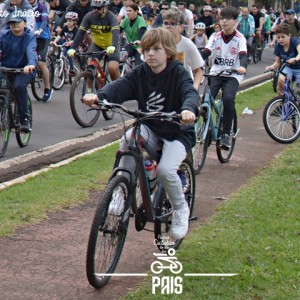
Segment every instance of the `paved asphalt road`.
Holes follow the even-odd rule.
[[[114,119],[110,121],[105,121],[101,115],[96,124],[91,128],[82,128],[76,123],[72,116],[69,105],[69,93],[70,85],[66,85],[59,91],[54,91],[51,102],[47,103],[37,102],[32,96],[33,102],[33,128],[30,143],[27,147],[20,149],[13,134],[11,134],[8,148],[5,155],[0,162],[19,156],[23,154],[38,150],[75,137],[85,136],[96,131],[97,130],[119,122],[121,120],[119,116],[115,115]],[[265,66],[270,64],[274,61],[273,49],[265,49],[262,61],[257,64],[249,64],[248,71],[246,78],[250,78],[263,73]]]

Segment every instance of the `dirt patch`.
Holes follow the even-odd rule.
[[[2,299],[117,299],[132,290],[136,289],[136,284],[140,281],[140,277],[122,277],[112,278],[107,286],[99,290],[95,290],[88,284],[85,273],[85,256],[89,231],[99,194],[92,193],[89,202],[62,212],[49,213],[47,220],[37,224],[22,228],[10,237],[0,239],[0,287]],[[197,196],[194,213],[198,218],[190,227],[200,226],[214,211],[218,205],[224,201],[219,199],[227,198],[229,194],[245,183],[281,151],[285,146],[274,142],[265,133],[261,120],[261,111],[257,111],[254,115],[239,119],[240,130],[233,158],[229,164],[220,164],[217,159],[214,144],[210,147],[207,160],[203,172],[197,176]],[[151,263],[154,259],[153,252],[158,252],[153,244],[154,234],[146,231],[136,232],[131,221],[128,235],[118,268],[116,272],[128,273],[143,273],[149,270]],[[147,228],[152,229],[153,227],[150,223]]]

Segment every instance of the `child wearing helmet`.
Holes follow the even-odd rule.
[[[191,36],[190,38],[194,43],[198,49],[198,50],[202,50],[204,48],[207,43],[208,39],[205,33],[205,29],[206,27],[204,23],[200,22],[198,22],[195,26],[196,33]]]
[[[75,76],[74,63],[74,59],[71,57],[67,56],[68,49],[70,49],[74,39],[78,31],[77,25],[78,15],[76,12],[71,12],[71,11],[66,13],[65,18],[66,22],[65,25],[62,30],[51,44],[53,45],[57,44],[60,40],[62,40],[64,44],[63,51],[64,55],[68,57],[69,65],[70,65],[69,76]]]

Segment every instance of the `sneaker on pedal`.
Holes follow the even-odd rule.
[[[248,62],[249,64],[252,60],[252,56],[248,56]]]
[[[108,214],[117,216],[122,214],[122,213],[124,209],[124,196],[122,192],[117,190],[115,190],[112,196],[112,199],[109,205],[108,212]]]
[[[30,121],[26,118],[20,122],[20,131],[27,133],[31,131]]]
[[[44,91],[43,102],[47,102],[51,100],[52,92],[53,94],[53,89],[45,89]]]
[[[186,202],[185,201],[185,206],[181,209],[173,211],[171,228],[170,229],[170,236],[175,240],[182,239],[186,235],[188,231],[189,221],[189,217],[190,211],[188,206]]]
[[[227,134],[223,134],[220,141],[220,148],[224,150],[230,150],[231,145],[230,142],[230,136]]]

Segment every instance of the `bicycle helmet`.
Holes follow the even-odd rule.
[[[78,14],[75,12],[67,12],[65,16],[65,19],[78,20]]]
[[[212,11],[212,10],[211,6],[204,6],[203,11]]]
[[[95,7],[100,8],[104,7],[108,5],[108,2],[105,0],[92,0],[91,7]]]
[[[204,29],[203,30],[207,27],[206,26],[204,23],[200,22],[196,24],[195,27],[196,30],[200,29]]]

